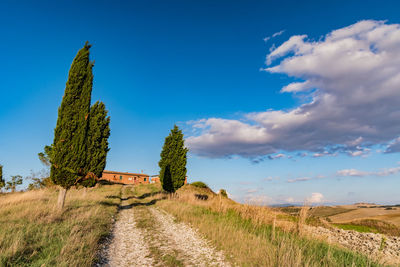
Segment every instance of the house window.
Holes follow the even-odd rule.
[[[146,178],[144,178],[144,181],[146,181]]]
[[[122,176],[120,176],[120,180],[122,180]]]

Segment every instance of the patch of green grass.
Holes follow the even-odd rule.
[[[166,264],[163,266],[180,267],[185,265],[178,259],[173,255],[164,255],[162,258],[164,264]]]
[[[203,182],[199,181],[198,181],[191,183],[191,185],[199,188],[208,188],[208,185]]]
[[[377,233],[378,231],[376,229],[366,226],[361,225],[345,224],[333,224],[337,227],[344,230],[351,230],[363,233],[369,232],[373,233]]]
[[[352,230],[360,232],[365,232],[378,233],[395,236],[400,236],[400,228],[393,224],[384,221],[372,219],[365,219],[361,220],[357,220],[350,222],[352,223],[340,224],[333,224],[339,228],[346,230]]]

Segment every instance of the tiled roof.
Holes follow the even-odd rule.
[[[104,170],[103,173],[114,174],[132,175],[133,176],[145,176],[149,177],[149,175],[148,174],[138,173],[121,172],[113,171],[112,171]]]

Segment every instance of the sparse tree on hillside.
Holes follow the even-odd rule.
[[[23,181],[22,176],[18,175],[14,175],[16,176],[11,176],[11,181],[7,181],[6,186],[6,190],[11,190],[11,192],[15,192],[16,191],[16,187],[17,185],[21,185]]]
[[[42,170],[39,172],[33,172],[32,170],[30,175],[26,177],[27,180],[31,180],[33,182],[28,185],[28,190],[40,189],[46,187],[54,186],[54,184],[50,178],[49,167],[51,166],[51,162],[52,146],[50,146],[46,145],[43,152],[38,153],[38,157],[41,162],[46,168]]]
[[[97,102],[90,108],[89,125],[89,129],[87,139],[87,152],[88,156],[87,161],[87,172],[92,172],[96,177],[101,177],[106,165],[106,159],[109,148],[108,139],[110,135],[110,117],[107,116],[107,111],[103,102]],[[84,180],[81,184],[86,187],[90,187],[95,185],[96,181],[92,176],[90,179]]]
[[[0,193],[2,189],[5,185],[5,182],[3,178],[3,167],[4,166],[0,165]]]
[[[93,64],[90,60],[89,55],[89,50],[91,46],[87,41],[83,48],[79,50],[71,65],[70,71],[63,98],[58,113],[58,119],[54,134],[53,148],[51,154],[51,178],[54,183],[62,187],[59,194],[58,205],[59,209],[63,208],[66,192],[71,186],[73,186],[78,178],[86,175],[87,151],[87,135],[89,124],[89,118],[93,76],[92,72]]]
[[[161,154],[161,158],[159,162],[160,172],[160,180],[164,190],[170,192],[174,192],[182,186],[183,186],[185,181],[187,169],[186,170],[187,156],[188,149],[184,145],[183,133],[175,124],[169,135],[165,138],[165,142]]]

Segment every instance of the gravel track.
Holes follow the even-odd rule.
[[[169,240],[170,244],[174,244],[173,249],[177,250],[181,256],[181,257],[184,262],[185,266],[231,266],[226,261],[222,252],[217,250],[207,241],[200,236],[195,230],[183,223],[177,223],[172,216],[164,211],[154,208],[149,208],[156,221],[160,232],[164,237],[165,240]]]
[[[112,234],[100,253],[100,262],[96,267],[156,266],[231,266],[226,261],[222,252],[218,251],[207,241],[193,229],[184,223],[177,223],[171,215],[163,211],[156,208],[147,206],[143,201],[136,200],[133,204],[124,199],[121,204],[119,213],[116,221],[113,227]]]
[[[129,266],[154,266],[150,253],[150,251],[144,239],[145,234],[144,229],[137,228],[133,209],[121,209],[114,226],[111,238],[110,244],[105,248],[103,257],[104,259],[102,263],[97,266],[108,266],[112,267],[116,266],[120,267]]]

